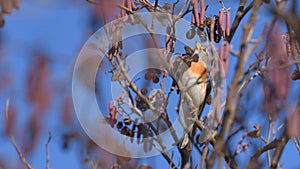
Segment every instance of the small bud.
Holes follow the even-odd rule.
[[[187,54],[191,56],[193,55],[194,51],[190,46],[185,45],[184,48]]]
[[[194,37],[196,33],[195,29],[189,29],[191,30],[187,31],[186,36],[187,39],[191,39],[194,38]]]
[[[169,3],[164,3],[163,8],[167,10],[173,9],[172,8],[173,6]]]
[[[159,79],[156,75],[153,79],[154,84],[155,83],[158,83],[159,81]]]
[[[146,88],[142,88],[141,91],[142,94],[144,95],[148,93],[148,89]]]
[[[206,103],[209,105],[211,105],[212,101],[212,96],[210,94],[207,98]]]
[[[293,74],[292,72],[292,78],[291,76],[292,80],[299,80],[300,78],[300,72],[298,70],[294,70]]]

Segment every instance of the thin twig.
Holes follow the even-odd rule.
[[[209,145],[205,145],[202,156],[201,161],[201,169],[205,169],[205,163],[208,153],[208,149],[209,151],[208,146]]]
[[[10,135],[10,139],[14,147],[17,152],[22,163],[29,169],[33,169],[33,167],[28,163],[26,159],[23,155],[23,154],[21,150],[15,141],[15,139],[13,135]],[[9,99],[7,99],[6,102],[6,108],[5,112],[7,118],[8,117],[9,105]]]
[[[48,139],[45,145],[46,149],[46,169],[50,169],[49,164],[50,160],[50,156],[48,146],[52,138],[52,132],[49,132],[49,134]]]
[[[21,150],[16,143],[14,138],[11,134],[10,138],[13,145],[18,154],[21,161],[28,169],[33,169],[33,167],[28,163],[26,159],[23,155],[22,151]]]
[[[278,166],[279,160],[282,154],[284,148],[289,139],[288,138],[286,133],[286,129],[285,131],[281,137],[279,142],[278,142],[276,150],[274,151],[272,159],[270,168],[272,169],[276,169]]]
[[[297,149],[300,155],[300,144],[299,140],[295,137],[292,138],[292,139],[294,142]]]
[[[272,117],[269,113],[268,116],[268,122],[269,120],[268,133],[266,145],[267,143],[268,145],[271,139],[271,132],[273,129],[273,125],[274,125]],[[269,168],[271,164],[271,152],[269,151],[267,151],[268,165]]]

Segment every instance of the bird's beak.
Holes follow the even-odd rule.
[[[202,50],[203,46],[198,42],[196,42],[196,49],[198,50]]]

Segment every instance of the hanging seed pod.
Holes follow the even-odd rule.
[[[11,14],[12,13],[13,5],[12,1],[10,0],[1,0],[1,3],[2,13],[7,14]]]
[[[125,7],[126,7],[131,10],[132,10],[132,4],[130,0],[125,0],[125,4],[126,2]]]
[[[121,8],[120,10],[121,16],[122,17],[126,16],[125,15],[125,10]],[[125,6],[125,0],[120,0],[120,4],[123,6]]]
[[[200,25],[203,25],[204,23],[205,9],[206,8],[204,2],[205,4],[204,0],[200,0],[201,16],[200,14]]]
[[[192,16],[192,25],[195,25],[195,17],[193,13]]]
[[[132,10],[136,10],[136,5],[134,1],[133,0],[129,0],[131,1]]]
[[[20,8],[20,4],[19,0],[13,0],[12,3],[13,3],[13,7],[16,9],[19,9]]]
[[[224,41],[220,48],[220,50],[219,57],[222,63],[222,66],[224,71],[224,75],[222,75],[224,79],[227,76],[229,63],[229,58],[230,44],[226,41]]]
[[[198,28],[203,29],[204,28],[204,24],[201,24],[200,24]],[[200,19],[201,17],[202,19],[202,14],[201,13],[198,14]],[[204,21],[202,22],[204,23]],[[201,23],[201,22],[200,21],[200,23]]]
[[[226,16],[226,29],[225,27],[226,36],[229,36],[230,34],[230,9],[231,8],[227,9]]]
[[[225,21],[224,12],[224,8],[221,8],[219,12],[219,14],[218,21],[220,30],[219,34],[224,35],[225,31]]]
[[[193,14],[195,18],[195,22],[198,27],[200,26],[200,21],[198,9],[198,0],[192,0],[193,8]]]

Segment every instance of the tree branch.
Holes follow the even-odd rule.
[[[253,7],[254,3],[253,3],[254,1],[246,7],[246,10],[244,10],[244,8],[246,4],[247,0],[240,0],[239,8],[238,9],[234,20],[230,30],[230,34],[227,40],[229,41],[227,42],[231,42],[232,39],[244,16],[249,12],[252,7]]]
[[[273,141],[261,148],[257,150],[255,154],[251,157],[250,161],[248,164],[247,169],[251,169],[255,167],[255,163],[256,164],[259,157],[265,152],[272,149],[276,148],[276,150],[275,150],[271,164],[271,168],[277,168],[277,165],[282,152],[284,147],[286,144],[288,140],[288,138],[286,133],[285,131],[279,139],[277,139],[273,140]]]
[[[236,89],[239,89],[244,75],[244,67],[246,63],[251,52],[247,51],[246,48],[250,38],[253,32],[253,27],[255,22],[256,22],[258,10],[262,3],[262,1],[260,0],[255,0],[254,5],[254,9],[253,9],[251,14],[250,19],[247,25],[244,25],[244,33],[241,46],[240,55],[237,66],[236,65],[235,74],[232,83],[229,87],[229,91],[227,97],[224,116],[223,123],[220,134],[219,135],[216,141],[216,142],[213,153],[208,161],[207,166],[208,169],[212,168],[215,160],[222,150],[222,147],[224,147],[224,143],[223,141],[225,136],[227,132],[233,124],[237,109],[236,103],[237,104],[239,98]]]

